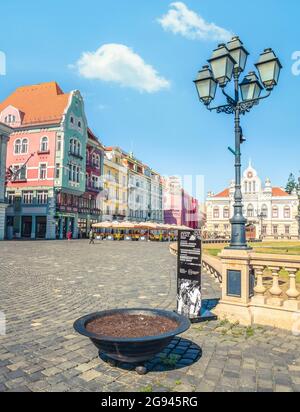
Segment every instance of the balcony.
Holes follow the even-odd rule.
[[[68,154],[68,155],[78,159],[82,161],[83,160],[83,156],[77,153],[69,151]]]
[[[40,150],[36,153],[39,155],[49,155],[50,154],[50,150],[48,150],[44,151]]]

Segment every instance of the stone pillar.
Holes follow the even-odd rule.
[[[64,219],[61,215],[59,218],[59,239],[62,240],[63,238],[63,223]]]
[[[36,216],[32,216],[32,223],[31,238],[32,240],[36,239]]]
[[[2,239],[3,241],[5,237],[6,219],[6,211],[7,205],[3,203],[0,203],[0,242]]]
[[[222,298],[219,304],[213,312],[222,319],[227,319],[233,322],[238,321],[242,324],[248,326],[252,324],[252,317],[249,307],[252,295],[250,288],[251,285],[250,280],[250,250],[244,250],[224,249],[220,255],[222,266]]]
[[[6,220],[6,209],[8,205],[5,202],[5,183],[6,165],[7,143],[7,137],[3,136],[0,135],[0,240],[4,240],[5,236]]]
[[[56,199],[55,194],[53,190],[49,190],[48,205],[47,216],[47,220],[46,239],[49,240],[55,240],[56,238],[56,221],[55,217],[56,211]]]

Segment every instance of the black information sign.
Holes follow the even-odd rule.
[[[196,319],[200,317],[202,300],[201,287],[202,249],[201,251],[202,244],[199,230],[188,230],[186,231],[179,231],[178,246],[178,282],[177,305],[177,309],[178,313],[186,315],[191,319]]]

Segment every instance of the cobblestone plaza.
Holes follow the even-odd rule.
[[[2,242],[0,248],[0,309],[6,317],[6,336],[0,336],[0,391],[75,391],[117,392],[162,391],[300,391],[300,338],[287,331],[260,327],[246,328],[219,321],[195,325],[179,339],[175,339],[165,351],[148,364],[150,371],[146,376],[139,376],[127,365],[116,368],[100,359],[96,349],[89,340],[75,333],[72,323],[79,317],[99,310],[127,307],[145,307],[167,309],[176,309],[176,258],[169,253],[168,244],[135,242],[102,242],[89,246],[87,241],[55,242]],[[203,274],[203,298],[220,298],[220,287],[211,276]]]

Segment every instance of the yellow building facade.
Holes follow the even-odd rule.
[[[128,215],[128,170],[124,163],[124,157],[121,149],[114,147],[108,147],[105,149],[104,166],[104,175],[103,179],[105,194],[103,208],[103,221],[122,220],[127,219]]]

